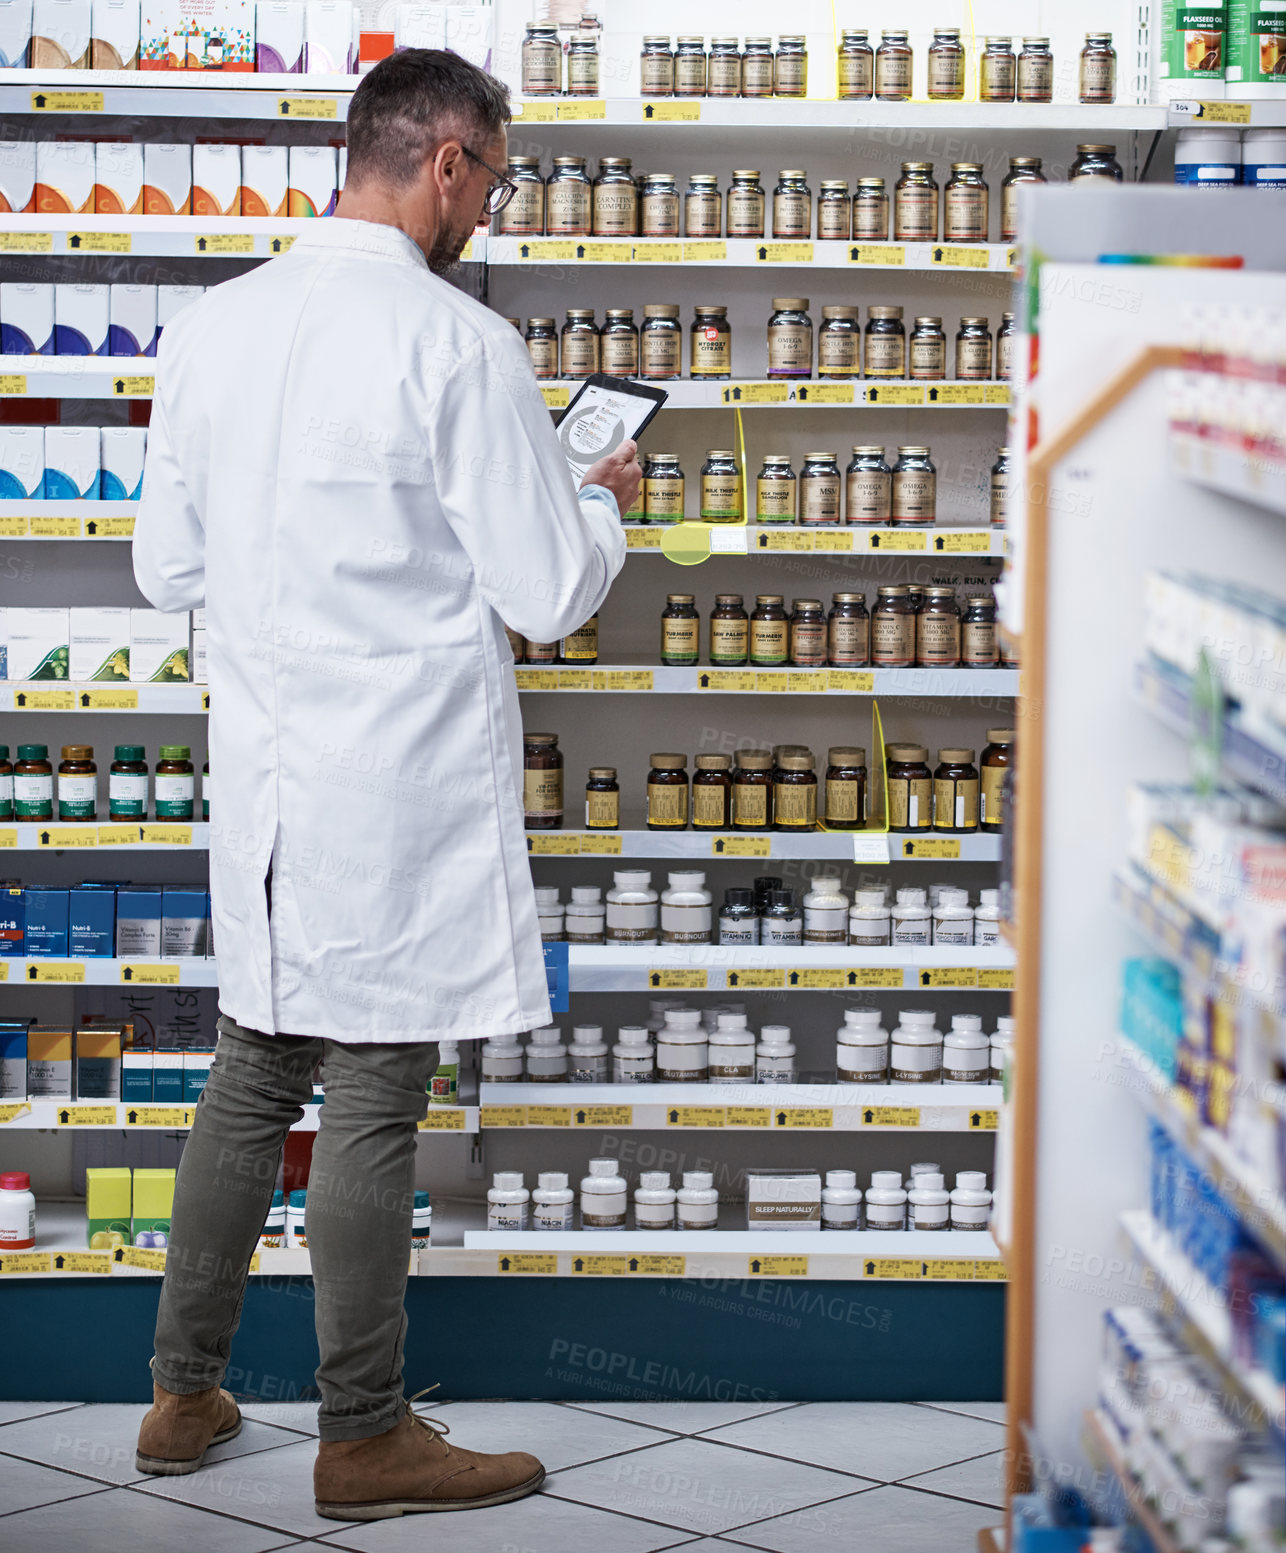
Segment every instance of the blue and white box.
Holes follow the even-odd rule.
[[[183,1052],[175,1050],[156,1050],[153,1061],[153,1102],[157,1104],[183,1104]]]
[[[162,888],[132,887],[117,890],[116,907],[116,957],[123,959],[152,958],[159,957],[161,949]]]
[[[44,477],[45,498],[49,500],[98,500],[100,493],[100,457],[101,437],[99,427],[51,425],[45,428],[44,451],[45,466]]]
[[[110,319],[110,287],[106,284],[76,284],[59,282],[55,286],[55,354],[62,356],[106,356]]]
[[[134,1104],[150,1104],[153,1100],[153,1071],[154,1053],[150,1050],[127,1049],[122,1052],[121,1067],[121,1098],[123,1102]]]
[[[27,1021],[0,1021],[0,1100],[25,1100],[27,1096]]]
[[[69,894],[68,889],[50,889],[26,887],[25,892],[26,922],[26,953],[28,957],[55,957],[64,958],[68,956]]]
[[[8,886],[0,890],[0,957],[22,957],[25,952],[25,893],[21,887]]]
[[[183,1054],[183,1104],[194,1105],[199,1099],[209,1078],[214,1056],[213,1048],[212,1049],[185,1050]]]
[[[43,426],[0,426],[0,500],[43,500],[45,459]]]
[[[0,353],[7,355],[53,354],[55,349],[55,288],[52,282],[0,282]]]
[[[204,957],[206,938],[206,907],[207,895],[205,889],[167,887],[163,888],[161,953],[166,957]]]
[[[101,499],[105,501],[136,500],[140,498],[147,437],[147,428],[132,426],[102,427],[100,441]]]
[[[69,892],[69,952],[74,957],[113,957],[115,943],[115,892],[74,886]]]
[[[155,285],[111,283],[110,290],[108,343],[108,353],[115,357],[136,357],[152,354],[156,328],[157,306],[157,289]]]

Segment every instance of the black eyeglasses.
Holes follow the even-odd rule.
[[[489,215],[495,215],[506,207],[517,192],[517,185],[504,174],[492,167],[468,147],[462,145],[461,149],[468,158],[492,175],[497,181],[489,187],[484,204],[485,212]]]

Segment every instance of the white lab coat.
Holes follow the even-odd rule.
[[[210,700],[211,884],[221,1010],[247,1028],[361,1043],[477,1039],[547,1024],[549,1004],[523,828],[521,722],[504,623],[542,642],[572,631],[598,609],[626,554],[615,498],[598,486],[577,494],[517,330],[430,272],[419,249],[395,228],[332,218],[317,222],[287,255],[211,291],[165,329],[134,548],[135,578],[160,610],[207,609]],[[265,886],[271,862],[271,922]]]

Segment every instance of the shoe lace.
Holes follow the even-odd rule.
[[[444,1437],[449,1433],[449,1426],[416,1412],[414,1407],[415,1403],[439,1388],[439,1382],[429,1387],[424,1388],[407,1400],[406,1409],[414,1424],[424,1428],[434,1440],[442,1444],[445,1454],[450,1455],[451,1448]]]

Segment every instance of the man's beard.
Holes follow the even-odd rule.
[[[440,231],[428,255],[427,261],[430,272],[439,277],[447,277],[459,268],[461,252],[472,234],[472,228],[463,234],[450,230]]]

